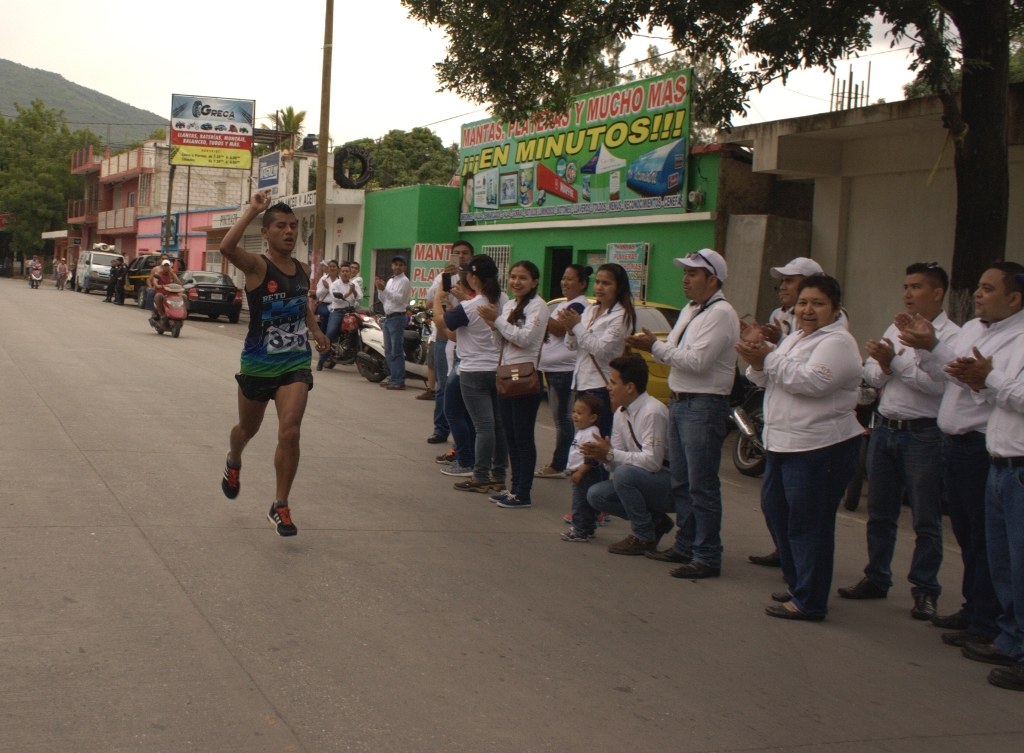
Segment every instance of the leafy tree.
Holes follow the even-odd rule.
[[[11,246],[24,257],[41,252],[44,244],[40,236],[42,232],[66,228],[67,200],[82,197],[83,179],[70,173],[72,152],[91,144],[97,148],[103,141],[89,131],[70,132],[62,111],[47,108],[41,100],[33,100],[29,108],[14,104],[18,115],[11,119],[0,118],[0,212],[13,212],[19,221],[8,229],[12,233]]]
[[[297,111],[290,105],[282,110],[269,114],[265,117],[279,130],[293,133],[289,144],[282,144],[282,148],[295,149],[297,142],[301,140],[304,130],[305,120],[308,112],[304,110]]]
[[[915,57],[913,67],[943,100],[945,125],[954,142],[957,186],[957,214],[952,275],[952,290],[961,296],[975,285],[983,269],[1005,254],[1009,190],[1007,133],[1010,33],[1024,28],[1024,0],[735,0],[548,0],[542,3],[510,3],[506,0],[402,0],[412,17],[441,28],[449,39],[446,58],[435,66],[441,86],[475,102],[491,103],[496,116],[509,121],[543,109],[563,110],[571,97],[573,81],[610,39],[626,39],[646,28],[670,28],[674,45],[691,61],[701,57],[718,72],[712,81],[703,81],[704,123],[727,127],[734,115],[744,113],[749,93],[800,68],[834,69],[835,62],[869,47],[873,19],[879,18],[886,24],[894,46],[910,39]],[[953,96],[952,73],[960,63],[962,74],[960,98]]]
[[[422,184],[447,185],[459,167],[457,144],[446,147],[438,136],[428,128],[415,128],[410,131],[393,130],[377,140],[365,138],[350,142],[345,145],[360,146],[367,150],[373,158],[375,173],[367,188],[386,188]]]

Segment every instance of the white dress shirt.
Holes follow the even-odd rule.
[[[577,359],[574,371],[573,389],[580,391],[607,387],[607,381],[610,374],[609,362],[625,352],[625,336],[631,332],[624,308],[616,303],[607,311],[599,317],[600,304],[592,304],[581,317],[581,322],[565,335],[565,345],[571,351],[575,351]]]
[[[389,315],[395,313],[405,313],[409,304],[411,291],[411,283],[404,273],[392,277],[387,283],[384,290],[378,292],[383,305],[385,314]]]
[[[786,338],[765,358],[763,370],[747,369],[746,376],[760,386],[765,386],[763,439],[766,449],[775,452],[803,452],[828,447],[865,433],[855,414],[862,369],[858,345],[840,320],[806,335],[800,328]]]
[[[720,292],[716,292],[702,306],[692,302],[684,308],[666,342],[654,342],[651,353],[658,362],[671,365],[667,383],[672,392],[723,395],[730,394],[735,379],[736,361],[734,346],[740,337],[739,319],[735,311]]]
[[[345,309],[356,306],[362,298],[362,291],[360,286],[352,280],[346,283],[339,277],[338,279],[330,282],[329,287],[330,298],[328,300],[331,311],[335,311]],[[335,294],[341,294],[344,297],[338,298]]]
[[[507,321],[508,317],[517,306],[517,300],[509,300],[504,306],[495,322],[494,340],[500,351],[503,342],[504,349],[501,359],[501,364],[511,364],[529,362],[536,366],[546,330],[548,311],[546,302],[538,296],[533,296],[523,312],[525,319],[521,316],[514,325]]]
[[[899,329],[890,324],[883,337],[893,344],[896,354],[889,365],[892,374],[886,375],[875,358],[869,357],[864,366],[863,379],[871,386],[882,390],[878,411],[883,417],[893,420],[908,420],[937,417],[946,384],[945,378],[937,378],[919,367],[915,351],[899,344]],[[941,311],[932,321],[939,341],[947,341],[961,329],[946,317]]]
[[[990,325],[977,318],[966,322],[960,330],[947,340],[938,342],[931,351],[915,350],[920,367],[936,379],[945,379],[946,383],[937,419],[939,428],[946,434],[959,435],[974,431],[985,432],[992,410],[992,403],[986,389],[978,393],[944,372],[944,367],[958,357],[973,357],[973,348],[977,348],[985,357],[994,356],[994,366],[1004,367],[1012,352],[1009,346],[1024,332],[1024,312],[1019,312],[1008,318]]]
[[[566,347],[565,338],[551,336],[544,344],[541,357],[540,371],[549,372],[572,372],[576,368],[577,354]],[[549,317],[558,321],[557,314],[561,311],[571,306],[577,306],[582,314],[590,304],[586,297],[581,295],[571,300],[564,301],[557,306]]]
[[[330,303],[330,294],[329,290],[330,278],[328,274],[324,274],[319,279],[315,287],[315,297],[318,304],[323,303]],[[328,285],[326,286],[323,284],[326,279]]]
[[[490,304],[485,295],[478,295],[473,298],[446,312],[444,318],[446,327],[456,332],[457,342],[457,355],[460,361],[459,372],[494,372],[497,368],[499,353],[492,330],[486,321],[481,318],[478,312],[480,306]],[[507,294],[501,293],[497,307],[501,311],[508,302]]]
[[[655,473],[663,470],[666,451],[665,441],[669,423],[669,412],[667,407],[658,400],[645,392],[639,396],[624,409],[615,410],[611,440],[613,460],[605,465],[612,470],[619,466],[628,465]]]
[[[1009,359],[998,359],[1001,363],[995,367],[986,379],[984,391],[994,404],[992,414],[988,422],[986,436],[987,449],[991,455],[1003,458],[1024,457],[1024,335],[1020,335],[1007,349]]]

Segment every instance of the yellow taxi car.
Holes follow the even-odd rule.
[[[637,319],[636,332],[646,328],[661,340],[666,340],[679,314],[679,308],[647,301],[634,303]],[[667,381],[670,368],[667,364],[657,363],[649,352],[640,352],[648,366],[650,374],[647,391],[651,395],[667,405],[670,401],[671,392]],[[548,302],[549,312],[553,312],[558,305],[567,299],[559,298]],[[595,303],[596,299],[588,297],[589,303]]]

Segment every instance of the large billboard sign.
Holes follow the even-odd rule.
[[[635,214],[686,212],[687,163],[689,150],[691,71],[687,69],[579,96],[565,112],[538,114],[525,121],[509,123],[491,119],[462,126],[460,155],[462,196],[460,224],[553,219],[578,219]]]
[[[251,169],[255,105],[254,101],[174,94],[172,98],[170,129],[170,164],[179,165],[247,169]]]

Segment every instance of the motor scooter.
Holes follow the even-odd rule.
[[[31,289],[38,289],[43,278],[42,267],[31,268],[29,281]]]
[[[380,382],[390,374],[386,361],[383,332],[381,326],[384,316],[376,316],[364,322],[360,334],[361,349],[356,358],[356,364],[360,374],[370,382]],[[425,332],[429,333],[428,324],[430,318],[427,310],[421,310],[414,314],[403,334],[403,343],[407,376],[414,376],[427,381],[428,377],[426,362],[427,350]]]
[[[163,316],[158,319],[155,310],[152,317],[148,320],[150,325],[161,335],[169,331],[175,339],[179,336],[183,323],[187,316],[187,311],[185,307],[184,290],[183,286],[174,283],[163,286],[164,297],[163,302]]]

